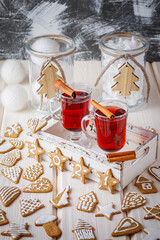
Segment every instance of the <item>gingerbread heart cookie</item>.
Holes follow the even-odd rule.
[[[149,173],[155,177],[159,182],[160,180],[160,165],[159,167],[153,166],[149,168]]]
[[[22,173],[22,168],[19,166],[14,166],[12,167],[8,167],[1,170],[2,175],[7,178],[11,181],[16,184],[18,184]]]

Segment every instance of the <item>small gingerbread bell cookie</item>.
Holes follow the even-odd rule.
[[[19,123],[15,123],[17,124],[13,124],[12,126],[6,128],[6,132],[4,134],[5,137],[16,138],[18,137],[23,130],[20,124]]]

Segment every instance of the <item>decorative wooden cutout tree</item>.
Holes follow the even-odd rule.
[[[55,81],[59,79],[63,81],[63,78],[58,75],[57,73],[58,69],[49,62],[43,69],[42,72],[42,76],[36,81],[41,85],[40,87],[37,91],[37,94],[41,95],[45,94],[45,97],[49,99],[55,96],[56,94],[56,89],[54,85]]]
[[[126,61],[119,69],[119,74],[115,76],[114,77],[114,81],[116,81],[116,84],[112,86],[112,91],[120,91],[120,95],[123,96],[129,96],[131,93],[131,91],[139,91],[139,87],[134,83],[136,82],[140,79],[135,75],[134,74],[135,69],[127,62]]]

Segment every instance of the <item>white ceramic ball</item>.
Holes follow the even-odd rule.
[[[28,100],[28,98],[26,90],[19,84],[8,85],[2,92],[1,97],[2,106],[3,104],[4,108],[6,108],[11,111],[19,111],[26,107]]]
[[[26,74],[26,71],[23,65],[19,60],[13,59],[7,59],[9,60],[5,60],[2,64],[0,70],[1,79],[8,84],[13,84],[22,82],[25,78]]]
[[[43,37],[38,39],[32,44],[31,48],[38,52],[44,53],[44,57],[46,52],[46,54],[53,53],[59,53],[59,45],[55,40],[48,38]],[[40,58],[33,55],[31,55],[31,58],[34,63],[38,65],[42,65],[42,63],[43,63],[45,59],[44,58]]]

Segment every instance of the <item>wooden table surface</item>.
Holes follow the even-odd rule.
[[[100,205],[104,205],[108,203],[113,202],[116,209],[121,209],[121,203],[125,194],[130,191],[140,193],[137,187],[135,187],[133,182],[128,185],[122,192],[116,192],[112,195],[107,191],[98,189],[98,185],[97,183],[87,179],[86,184],[82,184],[79,180],[71,177],[71,172],[66,170],[62,172],[53,168],[48,168],[50,160],[43,160],[42,156],[42,163],[44,167],[44,173],[42,176],[47,177],[50,179],[54,187],[52,192],[39,194],[33,193],[23,193],[8,207],[4,207],[0,202],[0,208],[6,211],[9,222],[22,223],[27,222],[29,225],[29,230],[32,234],[32,237],[28,237],[23,239],[46,240],[51,238],[46,235],[43,227],[36,227],[34,223],[38,216],[52,213],[58,216],[58,225],[62,232],[62,236],[57,239],[69,240],[76,239],[71,230],[79,217],[84,220],[94,227],[97,240],[118,239],[112,237],[111,233],[117,225],[122,217],[127,215],[132,217],[139,221],[143,226],[143,228],[151,227],[160,228],[160,223],[157,219],[144,220],[145,211],[141,207],[125,213],[114,215],[111,221],[108,220],[104,217],[95,217],[96,210],[92,213],[87,213],[76,210],[76,204],[78,201],[78,197],[91,191],[95,192],[99,201]],[[160,131],[160,63],[147,63],[146,68],[150,83],[151,88],[150,92],[149,101],[144,108],[138,111],[129,113],[128,122],[144,128],[154,128],[159,135]],[[19,139],[32,141],[33,139],[26,134],[28,130],[26,121],[31,117],[42,117],[43,115],[36,112],[28,107],[22,111],[18,112],[9,112],[0,105],[0,114],[1,136],[3,136],[6,127],[14,123],[19,122],[22,126],[24,130],[20,135]],[[76,77],[76,81],[87,82],[93,86],[100,71],[100,63],[95,61],[91,61],[89,62],[80,62],[75,64],[74,77]],[[35,213],[27,217],[23,218],[20,213],[19,200],[23,198],[27,199],[32,198],[38,198],[46,207],[41,209]],[[67,185],[71,186],[70,201],[71,205],[67,207],[57,210],[48,202]],[[145,195],[148,207],[160,202],[160,183],[155,178],[148,174],[147,169],[142,175],[155,181],[155,186],[159,189],[157,193]],[[17,165],[21,166],[25,172],[25,167],[37,162],[32,158],[27,158],[27,148],[26,145],[22,151],[22,160],[19,161]],[[139,240],[144,239],[147,235],[142,231],[129,237],[119,237],[118,240]],[[0,173],[0,186],[7,185],[15,185],[5,178]],[[25,186],[31,183],[21,178],[19,184],[16,185],[22,190],[24,186]],[[10,225],[0,226],[0,232],[4,231]],[[158,152],[156,165],[160,164],[160,156]],[[23,84],[28,90],[28,79]],[[9,237],[0,236],[0,239],[11,239]],[[2,82],[0,79],[0,89],[2,89]],[[4,168],[1,164],[0,169]],[[158,149],[160,148],[160,143]]]

